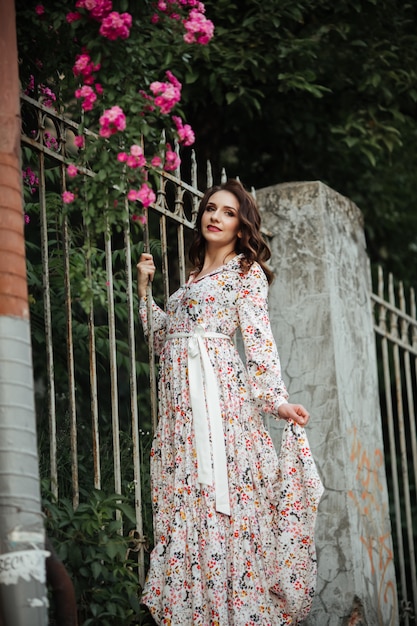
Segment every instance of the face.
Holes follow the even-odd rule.
[[[239,211],[239,202],[235,195],[225,190],[221,190],[214,193],[209,199],[201,218],[201,232],[208,246],[229,248],[233,250],[235,246],[236,240],[239,235],[240,226]]]

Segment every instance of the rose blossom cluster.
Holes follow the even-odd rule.
[[[48,87],[41,83],[38,86],[38,91],[40,96],[42,97],[44,106],[49,108],[53,108],[53,104],[56,100],[56,96],[54,92]],[[25,90],[25,94],[29,95],[31,93],[35,91],[35,83],[34,76],[30,75],[28,84]]]
[[[188,11],[188,15],[182,21],[183,25],[187,32],[183,37],[185,42],[190,44],[195,43],[205,45],[210,41],[213,36],[214,30],[213,22],[204,16],[205,10],[204,3],[197,0],[158,0],[156,7],[159,11],[174,20],[180,20],[181,16],[179,12]],[[152,23],[157,23],[160,19],[158,14],[154,14],[152,18]]]
[[[112,0],[76,0],[76,12],[66,14],[67,20],[70,23],[86,17],[99,23],[99,34],[111,41],[129,38],[132,24],[132,16],[128,13],[120,13],[113,11]],[[186,33],[183,37],[186,43],[207,44],[213,35],[214,28],[212,22],[206,18],[204,4],[198,0],[157,0],[157,10],[184,25]],[[162,115],[168,115],[180,100],[182,84],[168,69],[166,73],[166,81],[155,81],[150,84],[148,93],[138,91],[144,99],[141,115],[145,115],[146,111],[154,111],[158,108]],[[73,69],[74,76],[81,78],[82,84],[75,92],[76,97],[82,99],[82,108],[86,111],[92,110],[97,99],[103,92],[101,85],[96,82],[96,74],[100,69],[100,64],[93,62],[87,49],[83,49],[82,54],[77,56]],[[137,176],[144,181],[138,189],[131,188],[126,195],[130,202],[140,201],[145,208],[156,201],[155,194],[147,181],[147,163],[142,147],[134,143],[127,152],[118,152],[117,161],[138,172]],[[99,119],[99,135],[107,139],[126,128],[126,117],[121,107],[116,105],[104,111]],[[163,168],[167,172],[176,170],[181,162],[179,155],[168,142],[165,147],[165,152],[154,156],[149,163],[150,168]],[[184,124],[181,118],[173,115],[172,119],[180,145],[189,146],[195,142],[194,132],[189,124]],[[76,196],[68,190],[62,194],[63,203],[70,204]],[[76,166],[72,164],[67,167],[67,175],[72,178],[78,174]],[[73,141],[81,149],[84,144],[84,137],[78,136]],[[130,185],[134,185],[132,171]]]
[[[90,56],[85,49],[81,55],[77,55],[75,63],[73,67],[73,72],[75,76],[81,76],[85,84],[93,84],[95,80],[94,73],[99,71],[100,67],[100,63],[94,64]]]
[[[120,106],[115,105],[109,109],[105,110],[99,119],[100,127],[99,134],[103,137],[107,138],[116,133],[125,129],[126,125],[126,119],[125,115],[123,111]]]
[[[132,219],[133,222],[138,222],[142,224],[142,225],[146,224],[147,219],[145,215],[141,215],[133,214],[131,219]]]
[[[124,163],[129,167],[134,169],[144,167],[146,164],[146,160],[142,149],[138,144],[133,144],[130,149],[130,155],[125,152],[119,152],[117,156],[118,161]]]
[[[56,96],[54,92],[48,87],[40,83],[39,87],[39,91],[41,95],[43,98],[43,103],[46,107],[51,108],[53,108],[53,104],[56,100]]]
[[[64,191],[61,195],[62,200],[64,204],[69,204],[73,202],[75,198],[75,194],[69,191]]]
[[[181,162],[180,158],[175,151],[172,150],[170,144],[167,144],[167,148],[165,154],[165,158],[164,169],[167,171],[172,171],[178,168]]]
[[[91,18],[100,22],[99,34],[114,42],[117,38],[126,39],[129,37],[132,23],[132,16],[128,13],[121,13],[112,10],[112,4],[111,0],[77,0],[76,4],[76,8],[86,10]],[[82,105],[83,110],[88,111],[92,110],[98,94],[99,96],[104,92],[100,83],[95,83],[94,73],[100,69],[100,64],[94,64],[91,59],[87,51],[83,51],[83,54],[77,56],[75,64],[73,68],[74,75],[82,77],[84,85],[75,91],[75,95],[77,99],[82,99]],[[71,23],[82,18],[81,12],[71,12],[66,15],[67,22]]]
[[[187,19],[183,21],[184,26],[187,32],[183,37],[185,42],[190,44],[193,43],[198,43],[206,46],[213,36],[214,30],[214,25],[210,20],[206,18],[204,14],[196,9],[192,9]]]
[[[73,164],[69,164],[67,167],[67,173],[69,177],[73,177],[77,176],[78,172],[78,168]]]
[[[83,8],[89,11],[91,17],[96,20],[101,22],[112,10],[112,4],[111,0],[77,0],[76,4],[76,8]]]
[[[132,189],[128,192],[127,197],[129,201],[140,201],[144,207],[147,207],[155,201],[156,197],[154,192],[146,182],[141,185],[139,190]]]
[[[81,149],[84,148],[85,144],[85,141],[83,136],[81,135],[76,135],[74,138],[74,144],[75,144],[77,148]]]
[[[39,184],[39,180],[34,171],[33,171],[29,166],[22,170],[22,175],[24,184],[28,185],[30,191],[33,195],[35,193]]]
[[[97,99],[97,95],[92,87],[88,85],[84,85],[75,91],[75,97],[78,99],[82,99],[82,103],[81,105],[84,111],[89,111],[93,109],[94,103]]]
[[[162,113],[166,114],[170,112],[174,106],[178,103],[181,98],[181,90],[182,86],[179,80],[169,71],[169,70],[165,72],[169,82],[162,82],[156,81],[150,84],[150,89],[155,96],[154,101],[155,105],[159,107]]]
[[[129,167],[134,169],[139,168],[144,168],[146,164],[146,160],[142,149],[138,144],[133,144],[130,149],[129,153],[123,152],[119,152],[117,157],[119,162],[124,163]],[[141,185],[140,190],[130,189],[127,195],[128,200],[133,201],[140,201],[145,208],[155,201],[155,194],[146,182]],[[180,158],[175,151],[172,150],[170,144],[166,144],[166,148],[163,169],[166,171],[171,171],[177,169],[181,163]],[[155,155],[150,162],[151,167],[157,168],[161,168],[163,162],[161,156]],[[144,176],[146,177],[146,173],[143,169]]]
[[[193,144],[195,140],[195,136],[194,132],[189,124],[183,124],[181,118],[177,116],[172,116],[172,119],[175,123],[180,143],[181,143],[185,146],[189,146]]]
[[[153,97],[142,90],[139,91],[145,102],[143,109],[143,113],[146,111],[153,111],[157,105],[163,114],[168,114],[180,99],[182,86],[181,82],[169,71],[167,71],[168,82],[161,82],[155,81],[150,85],[150,89],[155,97]],[[193,144],[195,140],[195,136],[194,132],[189,124],[184,124],[179,116],[171,116],[176,128],[179,142],[185,146],[189,146]],[[159,164],[154,166],[159,168]]]
[[[113,41],[119,38],[122,39],[127,39],[130,34],[130,30],[132,23],[132,16],[128,13],[119,14],[118,12],[112,12],[104,18],[101,24],[99,32],[101,35]]]
[[[59,144],[57,138],[47,131],[45,131],[44,134],[44,143],[46,147],[52,150],[57,151],[59,150]]]
[[[100,64],[94,64],[90,56],[87,51],[83,51],[83,54],[77,55],[73,70],[74,75],[82,77],[84,85],[75,91],[75,95],[77,99],[82,99],[82,103],[81,105],[84,111],[91,111],[97,98],[97,94],[100,95],[104,92],[100,83],[95,83],[95,78],[94,73],[98,72],[100,68]]]
[[[111,0],[77,0],[75,8],[87,10],[91,18],[101,23],[99,31],[100,35],[113,41],[119,38],[124,39],[128,38],[130,34],[130,30],[132,23],[132,16],[128,13],[121,13],[112,10],[113,8]],[[69,23],[79,20],[83,16],[78,12],[71,12],[67,14],[66,18]]]

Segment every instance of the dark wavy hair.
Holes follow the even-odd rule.
[[[242,254],[241,265],[242,271],[246,273],[255,261],[261,266],[270,284],[273,279],[273,273],[266,263],[271,256],[271,252],[260,231],[261,221],[260,213],[254,197],[248,192],[238,180],[230,179],[224,183],[207,189],[201,201],[197,215],[194,238],[189,251],[189,258],[194,267],[201,270],[204,263],[206,248],[206,242],[201,233],[201,219],[211,196],[218,191],[224,190],[233,194],[239,202],[239,215],[241,237],[237,239],[235,250],[237,254]]]

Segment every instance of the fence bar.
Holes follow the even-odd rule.
[[[166,216],[161,214],[160,219],[160,238],[161,242],[162,264],[162,276],[163,284],[164,302],[164,306],[166,306],[170,295],[169,278],[168,248],[167,235],[167,231]]]
[[[397,403],[397,426],[399,437],[402,478],[403,492],[405,507],[405,515],[408,531],[408,540],[410,537],[410,533],[412,528],[410,500],[409,493],[409,481],[408,472],[407,451],[405,431],[404,410],[402,396],[400,361],[399,346],[394,343],[393,348],[394,371],[395,377],[395,383]],[[389,299],[391,304],[395,307],[395,299],[392,274],[389,274]],[[391,313],[391,333],[395,336],[398,331],[397,326],[397,314]],[[408,597],[407,587],[404,587],[406,597]],[[412,548],[409,541],[409,549]]]
[[[194,150],[192,150],[191,155],[191,183],[194,188],[197,188],[198,183],[197,166],[196,155]],[[194,194],[192,194],[192,219],[193,223],[195,222],[197,215],[199,203],[199,198]]]
[[[211,162],[209,161],[207,161],[207,176],[206,174],[207,182],[207,188],[209,188],[213,186],[213,178]]]
[[[414,409],[414,403],[413,406],[413,413],[410,412],[410,420],[412,427],[412,449],[414,469],[414,482],[416,495],[417,493],[417,446],[416,423],[416,415]],[[410,289],[410,311],[413,318],[416,322],[412,327],[412,344],[417,353],[417,329],[416,307],[416,302],[414,289]],[[414,360],[414,370],[415,376],[414,380],[416,390],[417,388],[417,356]],[[417,602],[415,605],[417,611]]]
[[[134,320],[134,307],[130,228],[129,219],[129,208],[126,200],[125,205],[126,217],[124,231],[124,244],[126,259],[126,288],[128,315],[129,372],[130,396],[132,443],[133,466],[134,472],[135,504],[136,530],[138,535],[138,572],[140,585],[143,586],[145,579],[144,546],[142,508],[141,479],[139,436],[139,427],[137,393],[136,364],[135,335]]]
[[[184,249],[185,245],[184,240],[184,227],[182,223],[179,223],[177,227],[178,249],[178,254],[179,276],[180,285],[184,284],[186,280],[185,275],[185,258]],[[175,215],[184,215],[184,203],[183,196],[184,192],[179,186],[176,188],[175,205]]]
[[[89,357],[90,404],[91,410],[92,438],[93,466],[94,478],[94,487],[101,490],[101,474],[100,451],[99,424],[98,401],[97,370],[95,331],[94,306],[93,298],[91,301],[88,316]],[[91,257],[90,254],[87,254],[86,261],[86,273],[90,286],[92,282]],[[90,248],[90,233],[88,227],[85,227],[86,240]]]
[[[402,532],[400,495],[398,473],[396,462],[396,453],[395,432],[393,410],[393,404],[391,392],[391,380],[389,362],[388,341],[386,335],[386,308],[381,305],[379,313],[379,326],[383,333],[381,344],[383,364],[384,392],[385,391],[387,418],[391,464],[392,487],[395,513],[395,523],[398,551],[398,566],[403,597],[407,598],[407,592],[404,548]],[[384,294],[384,281],[382,268],[378,267],[378,295],[383,302]],[[405,617],[405,626],[409,626],[409,619],[407,614]]]
[[[109,227],[107,227],[107,233],[105,239],[105,256],[107,285],[108,303],[108,325],[109,347],[110,375],[111,406],[112,420],[113,452],[114,482],[115,493],[121,494],[121,472],[120,449],[119,422],[118,390],[117,367],[116,344],[116,328],[115,319],[113,282],[111,236]]]
[[[410,497],[411,489],[408,470],[408,457],[405,436],[404,437],[404,450],[401,455],[403,466],[404,496],[407,526],[407,534],[410,558],[411,580],[414,607],[417,607],[417,582],[416,557],[414,545],[412,511]],[[413,454],[412,457],[414,468],[416,464],[416,434],[414,405],[412,387],[410,356],[409,351],[404,351],[404,367],[406,383],[407,406],[408,411],[412,450]],[[402,337],[404,342],[408,340],[409,325],[403,316],[401,323],[401,329]],[[400,308],[405,314],[405,301],[403,284],[400,282],[399,291]]]
[[[153,323],[152,300],[152,286],[149,280],[147,287],[147,322],[148,344],[149,370],[150,394],[151,420],[153,432],[156,430],[158,418],[157,413],[157,383],[156,378],[155,355],[153,340]],[[146,219],[143,230],[144,242],[144,252],[150,252],[149,219],[149,212],[147,208],[144,208],[144,214]]]
[[[179,270],[180,284],[184,284],[186,280],[185,275],[185,256],[184,247],[185,249],[184,240],[184,228],[182,224],[179,224],[177,228],[178,246],[178,260]]]
[[[49,268],[48,231],[48,226],[46,206],[45,169],[45,159],[44,155],[41,151],[38,155],[39,169],[39,191],[41,248],[44,314],[46,357],[46,365],[48,396],[49,445],[50,471],[50,488],[54,497],[58,498],[57,444],[56,435],[56,411],[53,344],[50,289]]]
[[[79,503],[78,459],[77,454],[77,420],[76,411],[75,388],[74,355],[74,351],[72,329],[72,305],[70,280],[69,249],[70,247],[69,242],[68,221],[67,216],[63,216],[63,240],[64,262],[65,303],[66,318],[67,324],[67,335],[66,339],[67,343],[68,381],[69,405],[71,458],[71,469],[73,496],[73,505],[75,509]]]

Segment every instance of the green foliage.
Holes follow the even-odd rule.
[[[184,112],[196,132],[196,151],[201,160],[211,159],[216,176],[223,166],[230,176],[238,175],[248,187],[260,188],[281,182],[320,180],[356,202],[364,214],[371,260],[384,265],[407,283],[415,285],[415,268],[417,264],[416,212],[414,208],[417,117],[417,58],[416,5],[410,2],[345,0],[331,3],[326,0],[246,0],[239,2],[206,0],[206,12],[216,24],[215,36],[210,45],[196,57],[184,88]]]
[[[415,137],[417,130],[417,59],[416,6],[410,2],[355,0],[331,3],[326,0],[244,0],[240,1],[206,0],[206,15],[215,22],[215,35],[209,46],[187,47],[180,40],[178,26],[173,19],[155,26],[148,21],[153,10],[151,2],[115,4],[115,8],[130,7],[136,26],[130,38],[119,47],[111,41],[102,49],[90,26],[75,24],[77,42],[63,18],[67,10],[73,10],[72,1],[47,0],[47,16],[39,20],[34,17],[34,4],[17,0],[18,28],[22,83],[25,87],[29,74],[35,74],[38,82],[53,84],[62,98],[73,102],[74,83],[71,66],[81,43],[87,46],[107,77],[106,92],[110,101],[125,101],[137,122],[135,90],[147,88],[152,80],[161,80],[169,67],[184,84],[182,109],[196,132],[196,153],[203,165],[207,157],[211,159],[216,177],[223,165],[230,176],[238,175],[248,187],[258,188],[292,180],[321,180],[356,202],[364,213],[371,260],[383,264],[410,284],[416,284],[412,269],[417,263],[417,246],[413,199],[415,195]],[[90,159],[98,164],[99,177],[114,184],[107,202],[99,200],[101,180],[90,191],[86,215],[92,227],[102,228],[104,215],[125,190],[127,182],[121,172],[116,181],[110,172],[111,162],[102,142]],[[165,120],[151,117],[148,125],[131,124],[127,144],[142,133],[153,147]],[[95,120],[88,113],[82,123],[94,126]],[[111,138],[110,147],[114,151],[116,139]],[[41,69],[35,62],[42,57]]]
[[[96,489],[88,492],[88,501],[79,505],[75,511],[70,500],[62,499],[58,502],[54,502],[50,495],[43,502],[46,515],[47,531],[59,558],[63,561],[75,587],[80,626],[115,626],[151,623],[144,609],[140,607],[140,588],[138,582],[137,562],[134,542],[128,531],[135,527],[134,511],[123,497],[117,494],[108,495]],[[122,531],[122,517],[124,526]]]

